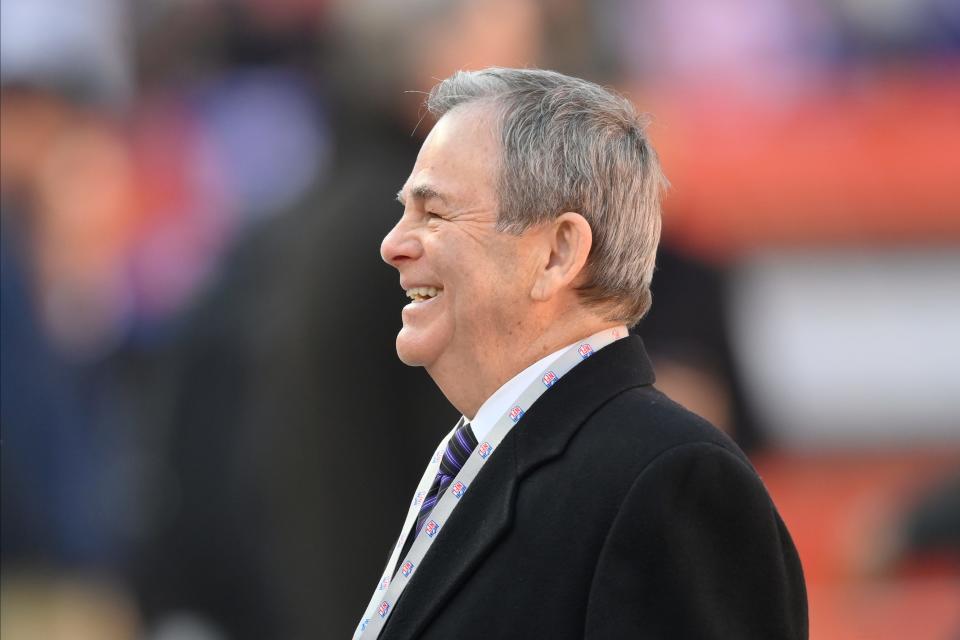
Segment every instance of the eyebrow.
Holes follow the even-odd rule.
[[[416,186],[411,189],[411,193],[412,197],[422,200],[427,200],[435,198],[441,201],[444,205],[449,206],[447,199],[442,194],[431,187],[430,186],[421,184]],[[397,194],[396,199],[402,204],[406,204],[405,196],[402,188]]]

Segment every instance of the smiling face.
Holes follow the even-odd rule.
[[[538,234],[534,229],[519,236],[496,231],[498,201],[495,186],[500,151],[493,120],[486,107],[468,104],[443,116],[426,139],[411,174],[398,196],[404,206],[403,216],[383,240],[380,253],[385,261],[399,270],[401,286],[413,300],[402,311],[403,326],[397,337],[397,353],[405,364],[424,366],[443,389],[441,378],[467,376],[480,383],[507,358],[505,352],[534,315],[530,292],[536,268]]]

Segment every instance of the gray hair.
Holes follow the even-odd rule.
[[[628,99],[595,84],[547,70],[490,68],[478,71],[460,71],[436,85],[427,97],[427,109],[438,117],[464,104],[488,102],[495,108],[502,149],[501,167],[497,182],[499,197],[498,230],[517,234],[569,211],[581,213],[591,226],[594,241],[586,265],[587,281],[577,290],[584,303],[599,309],[606,318],[635,325],[651,305],[650,286],[661,229],[660,200],[667,183],[655,152],[644,132],[648,118],[638,114]]]

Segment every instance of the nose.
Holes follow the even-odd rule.
[[[406,214],[404,214],[394,227],[389,231],[382,241],[380,249],[381,257],[386,263],[399,269],[404,261],[418,258],[422,252],[422,247],[410,227]]]

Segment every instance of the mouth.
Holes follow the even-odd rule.
[[[416,287],[406,290],[406,295],[415,303],[425,302],[435,298],[442,294],[443,288],[431,287],[427,287]]]

